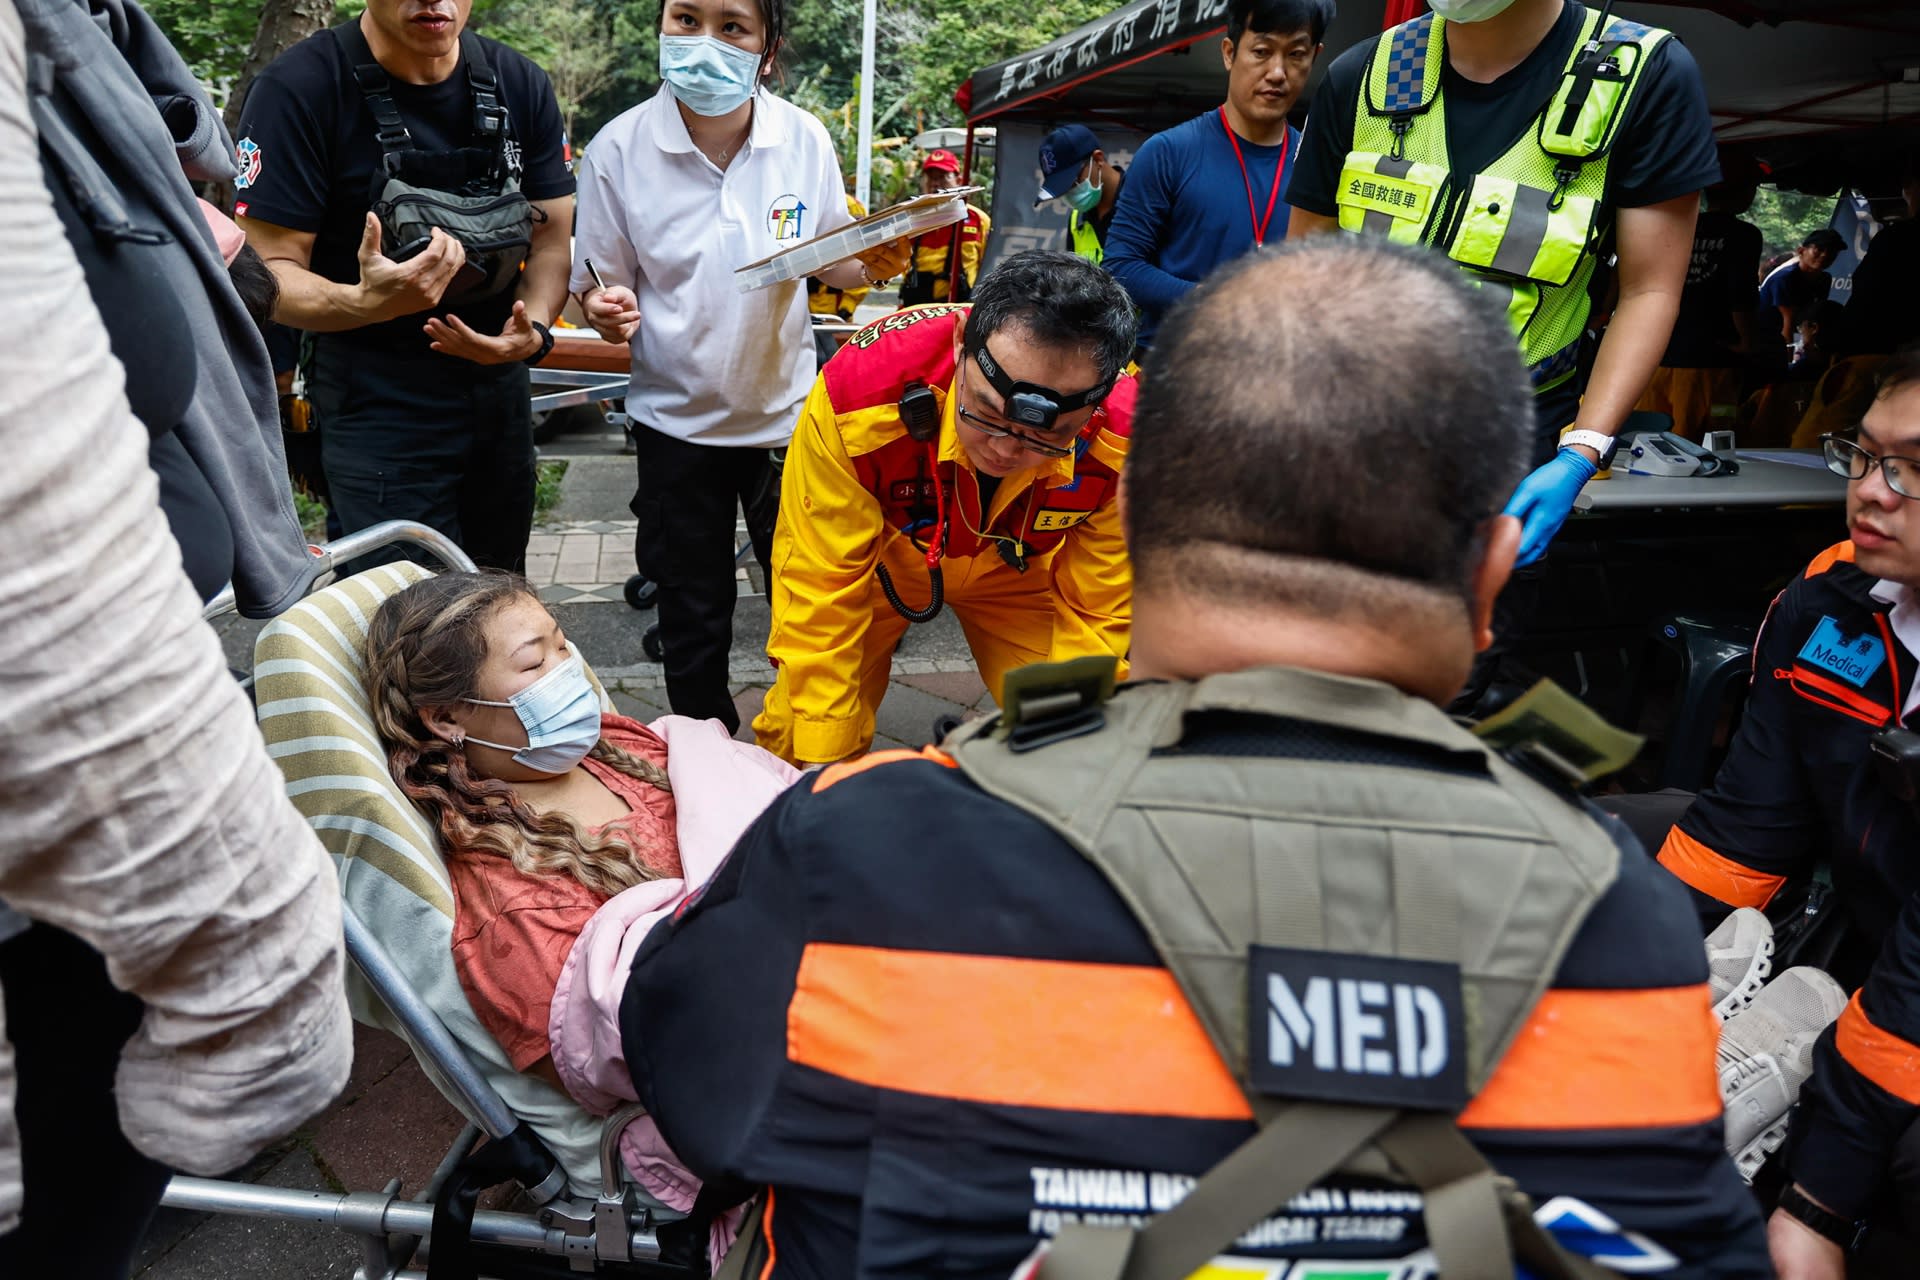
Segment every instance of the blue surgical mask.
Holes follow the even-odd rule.
[[[762,54],[741,49],[714,37],[661,35],[659,43],[659,72],[662,82],[669,86],[677,100],[699,115],[711,117],[724,116],[750,100],[758,84]]]
[[[1099,204],[1103,194],[1103,187],[1091,179],[1082,181],[1068,191],[1064,197],[1072,209],[1078,214],[1085,215],[1094,210]]]
[[[463,740],[513,753],[514,762],[541,773],[556,775],[570,771],[596,747],[601,737],[601,710],[598,696],[588,680],[581,657],[573,652],[565,661],[504,702],[470,698],[463,700],[478,705],[509,707],[514,710],[527,734],[528,745],[520,747],[469,737]]]

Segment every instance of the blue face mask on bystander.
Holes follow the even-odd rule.
[[[749,101],[757,87],[762,54],[735,47],[714,37],[661,35],[659,46],[659,72],[661,80],[671,88],[675,97],[698,115],[713,117],[725,115]]]
[[[555,668],[504,702],[470,698],[463,700],[478,705],[509,707],[514,710],[527,734],[528,745],[521,747],[468,737],[463,740],[513,753],[514,762],[539,773],[557,775],[571,770],[597,746],[601,735],[601,705],[576,651]]]
[[[1065,198],[1070,207],[1078,214],[1085,215],[1093,211],[1099,204],[1103,194],[1103,189],[1101,185],[1090,178],[1082,181],[1066,193]]]

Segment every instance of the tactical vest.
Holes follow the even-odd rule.
[[[1341,229],[1439,249],[1504,297],[1510,323],[1519,340],[1537,392],[1573,377],[1591,303],[1589,290],[1602,243],[1612,227],[1602,223],[1611,145],[1649,58],[1670,33],[1614,16],[1596,40],[1601,14],[1585,10],[1581,32],[1553,95],[1521,138],[1480,173],[1457,173],[1451,169],[1442,89],[1446,20],[1427,14],[1382,34],[1370,58],[1357,105],[1352,149],[1343,162],[1336,195]]]
[[[1094,265],[1102,265],[1104,258],[1104,247],[1090,220],[1083,219],[1078,212],[1069,212],[1069,228],[1073,253]]]
[[[440,154],[418,150],[393,98],[389,80],[355,21],[329,29],[375,121],[382,157],[371,182],[369,206],[381,223],[383,255],[402,262],[424,249],[434,228],[462,242],[466,263],[439,299],[442,306],[492,297],[514,287],[530,250],[537,211],[521,191],[519,149],[512,137],[512,120],[500,97],[498,80],[479,38],[468,30],[459,35],[461,61],[472,96],[474,146]]]
[[[1176,1280],[1194,1273],[1256,1223],[1333,1171],[1398,1178],[1422,1190],[1431,1246],[1447,1280],[1508,1280],[1517,1256],[1540,1278],[1611,1275],[1566,1253],[1535,1224],[1524,1196],[1495,1174],[1455,1127],[1453,1116],[1483,1087],[1618,867],[1618,846],[1568,798],[1514,765],[1427,703],[1376,683],[1280,667],[1128,688],[1111,700],[1112,659],[1085,659],[1012,673],[1002,717],[964,727],[942,745],[982,789],[1046,822],[1099,868],[1142,924],[1249,1101],[1261,1132],[1202,1178],[1185,1199],[1141,1229],[1069,1225],[1055,1240],[1040,1274],[1046,1280]],[[1352,1026],[1329,1040],[1300,1033],[1355,1013],[1363,1000],[1379,1012],[1377,1045],[1346,1071],[1322,1069],[1356,1053]]]

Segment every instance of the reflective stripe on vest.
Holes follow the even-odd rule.
[[[1500,292],[1538,390],[1566,381],[1576,367],[1573,357],[1590,312],[1589,288],[1602,238],[1609,149],[1648,59],[1668,32],[1613,18],[1600,35],[1603,52],[1620,70],[1619,78],[1594,78],[1577,104],[1568,98],[1569,74],[1598,30],[1599,14],[1588,10],[1554,98],[1516,144],[1477,174],[1455,174],[1450,167],[1442,86],[1445,21],[1430,14],[1382,34],[1363,77],[1351,151],[1345,160],[1336,194],[1339,225],[1348,232],[1383,235],[1397,243],[1434,245]]]
[[[1104,257],[1104,249],[1099,237],[1090,221],[1083,220],[1077,212],[1069,214],[1069,226],[1073,253],[1096,266],[1102,264]]]

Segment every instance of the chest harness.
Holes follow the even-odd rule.
[[[1439,249],[1501,297],[1538,392],[1571,379],[1591,306],[1590,285],[1611,220],[1603,226],[1610,151],[1647,63],[1668,32],[1610,15],[1610,1],[1598,12],[1583,9],[1581,33],[1550,98],[1520,137],[1480,173],[1459,173],[1450,162],[1442,87],[1446,22],[1430,13],[1382,34],[1370,57],[1357,105],[1352,149],[1343,162],[1336,195],[1341,229]]]
[[[928,476],[935,495],[936,513],[924,553],[930,588],[929,604],[918,610],[904,603],[885,564],[876,565],[876,575],[887,602],[912,624],[928,623],[940,614],[944,604],[943,560],[951,527],[946,488],[939,475],[938,442],[942,408],[931,389],[921,380],[909,381],[896,407],[909,437],[924,447]],[[1079,393],[1064,395],[1052,388],[1013,380],[982,345],[969,354],[1003,401],[1006,418],[1023,428],[1044,433],[1053,427],[1061,414],[1099,404],[1113,391],[1112,379]],[[1020,537],[1012,538],[971,529],[975,536],[993,541],[1003,561],[1022,574],[1028,567],[1026,546]],[[1022,532],[1029,526],[1039,493],[1037,484],[1030,491]],[[1075,445],[1086,438],[1085,428]],[[982,523],[987,524],[983,503]]]
[[[460,34],[461,64],[466,73],[472,100],[472,146],[432,154],[418,149],[398,109],[387,74],[375,58],[356,21],[330,29],[375,122],[382,158],[371,183],[369,206],[381,223],[383,255],[402,262],[425,250],[436,227],[463,244],[467,264],[442,296],[443,305],[492,297],[514,286],[531,246],[536,210],[520,189],[521,161],[497,78],[479,38],[466,30]]]

